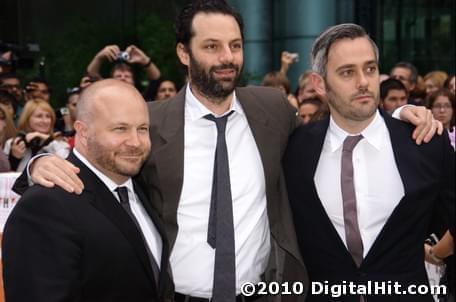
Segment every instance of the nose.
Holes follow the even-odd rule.
[[[220,57],[220,61],[225,64],[230,63],[232,62],[234,57],[231,49],[229,45],[225,45],[221,51]]]
[[[135,130],[132,130],[128,137],[127,141],[126,139],[126,144],[129,146],[136,147],[140,146],[140,140],[138,134]]]
[[[363,73],[365,72],[360,72],[359,75],[358,80],[358,84],[359,88],[365,88],[367,87],[369,83],[367,78],[365,74]]]

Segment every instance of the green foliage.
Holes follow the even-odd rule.
[[[180,85],[183,83],[183,74],[177,59],[175,49],[175,38],[173,24],[172,20],[166,20],[155,14],[143,14],[138,19],[139,21],[136,29],[137,35],[140,41],[140,46],[153,60],[159,68],[164,79],[169,79]]]

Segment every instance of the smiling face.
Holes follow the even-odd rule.
[[[29,119],[28,128],[32,131],[36,131],[45,134],[50,134],[52,129],[52,114],[48,111],[42,108],[38,107],[33,111]]]
[[[81,147],[88,160],[106,175],[119,184],[125,182],[128,178],[137,174],[149,154],[151,146],[149,135],[149,117],[145,101],[133,86],[118,82],[108,87],[88,101],[94,101],[90,108],[90,118],[76,121],[75,128],[77,132],[76,147],[80,152]],[[96,115],[95,119],[91,118]]]
[[[334,42],[329,50],[327,66],[327,75],[325,81],[328,103],[333,117],[340,127],[344,128],[349,125],[355,123],[361,124],[367,126],[373,118],[379,102],[379,76],[377,60],[372,45],[366,37],[351,39],[342,39]]]
[[[239,80],[243,64],[243,49],[242,38],[239,26],[234,17],[217,13],[197,13],[193,19],[192,26],[192,30],[194,34],[190,42],[188,49],[180,42],[177,46],[177,50],[180,61],[189,68],[189,77],[192,89],[195,94],[206,98],[212,102],[219,103],[224,101],[227,97],[231,95]]]

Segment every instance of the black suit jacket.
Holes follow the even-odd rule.
[[[301,253],[306,264],[311,282],[328,280],[330,284],[341,284],[342,280],[360,282],[380,280],[399,281],[403,287],[412,284],[427,284],[427,277],[425,272],[423,247],[434,206],[442,208],[453,215],[454,211],[449,209],[454,202],[454,154],[446,134],[434,137],[429,143],[419,146],[411,139],[413,127],[385,115],[384,119],[390,135],[395,159],[405,190],[405,195],[393,211],[359,268],[357,268],[351,256],[329,218],[318,196],[314,182],[315,173],[329,123],[329,119],[297,129],[291,138],[284,160],[284,170]],[[395,296],[367,296],[367,302],[383,301],[432,301],[431,296]],[[355,297],[330,298],[326,296],[310,295],[307,301],[360,301]]]
[[[59,188],[50,189],[39,186],[32,187],[23,195],[7,221],[4,234],[2,251],[3,255],[5,292],[7,301],[94,301],[118,302],[133,301],[163,301],[164,292],[172,285],[167,271],[168,263],[168,244],[160,221],[141,190],[135,185],[135,190],[163,239],[163,246],[159,286],[157,288],[145,246],[140,233],[131,219],[109,190],[94,173],[71,153],[68,160],[81,169],[79,176],[86,186],[81,196],[71,194]]]

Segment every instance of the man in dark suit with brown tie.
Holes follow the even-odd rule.
[[[353,24],[341,24],[329,28],[316,39],[312,50],[313,70],[312,80],[318,93],[326,93],[330,110],[330,118],[319,122],[298,128],[290,139],[284,159],[284,171],[300,249],[312,283],[312,290],[306,301],[381,302],[405,301],[409,302],[434,301],[429,292],[422,292],[428,282],[423,260],[424,254],[423,243],[427,236],[433,208],[445,209],[448,216],[454,215],[454,154],[447,135],[436,136],[428,144],[416,145],[411,138],[413,130],[409,125],[391,118],[387,113],[378,110],[379,98],[379,82],[378,49],[361,26]],[[454,216],[447,219],[454,224]]]
[[[165,301],[165,291],[172,292],[172,283],[167,271],[169,254],[169,248],[162,224],[157,214],[131,176],[136,175],[150,152],[149,119],[144,100],[135,88],[116,80],[105,80],[92,85],[83,92],[78,104],[75,148],[67,160],[80,170],[79,175],[86,185],[81,195],[71,194],[59,188],[46,188],[38,185],[34,186],[24,194],[12,212],[6,224],[3,238],[2,255],[6,301],[71,301],[116,302],[133,301],[138,302]]]

